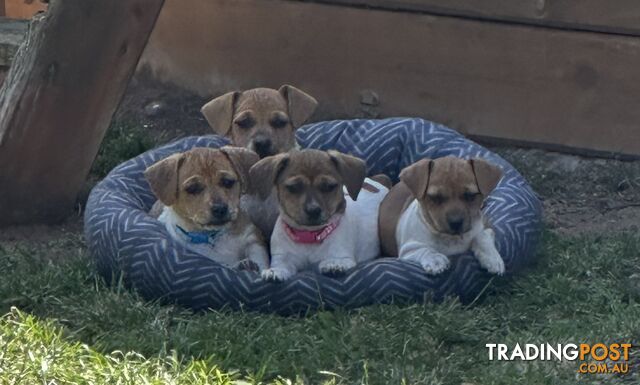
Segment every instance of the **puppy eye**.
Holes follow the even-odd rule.
[[[254,126],[255,124],[255,120],[250,116],[242,116],[234,121],[235,124],[239,127],[244,129],[248,129]]]
[[[336,183],[327,183],[319,186],[319,190],[324,193],[329,193],[335,191],[335,190],[338,186],[338,184]]]
[[[289,121],[287,118],[278,116],[280,117],[278,117],[273,118],[270,122],[270,125],[274,128],[282,128],[286,126],[289,122]]]
[[[463,195],[463,199],[468,202],[471,202],[475,200],[480,194],[479,192],[465,192]]]
[[[230,189],[231,188],[235,185],[237,181],[235,179],[227,178],[222,178],[220,181],[220,185],[224,188]]]
[[[438,194],[436,195],[428,195],[428,197],[432,202],[432,203],[436,205],[440,205],[443,204],[446,200],[446,198],[442,195]]]
[[[285,185],[285,187],[289,193],[294,194],[299,194],[301,193],[303,189],[303,185],[299,183],[294,183],[296,184]]]
[[[195,195],[199,194],[204,190],[204,186],[202,184],[198,183],[194,183],[185,187],[184,191],[189,194],[191,195]]]

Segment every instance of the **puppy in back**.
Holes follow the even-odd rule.
[[[247,190],[249,184],[248,173],[251,166],[259,160],[257,154],[245,149],[226,146],[220,149],[196,148],[170,156],[147,168],[145,176],[160,203],[160,210],[155,207],[152,211],[161,211],[158,220],[165,224],[167,230],[172,237],[190,249],[228,266],[261,271],[268,266],[268,255],[264,240],[239,206],[241,193]]]
[[[497,185],[502,175],[500,168],[481,159],[464,160],[459,158],[446,157],[433,160],[424,158],[402,170],[399,183],[392,188],[380,207],[379,225],[383,253],[421,265],[428,274],[439,274],[449,267],[450,261],[448,257],[471,250],[483,268],[494,274],[503,274],[505,270],[504,263],[495,246],[493,230],[484,222],[481,209],[484,200]]]
[[[298,271],[316,267],[323,274],[341,274],[354,267],[357,263],[375,258],[380,250],[377,225],[378,207],[388,189],[381,184],[371,180],[363,186],[366,170],[365,161],[335,151],[301,150],[266,158],[253,165],[250,171],[251,180],[260,184],[256,188],[265,197],[275,188],[280,213],[271,238],[271,267],[261,273],[264,279],[274,281],[287,280]]]
[[[311,117],[318,104],[312,96],[290,85],[284,85],[277,90],[268,88],[257,88],[244,91],[234,91],[215,98],[203,106],[201,110],[214,132],[230,139],[234,146],[243,147],[256,152],[261,158],[286,152],[297,147],[294,131]],[[241,205],[265,236],[269,238],[278,215],[278,207],[275,195],[271,194],[261,199],[254,195],[247,195],[242,198]]]
[[[296,147],[295,131],[311,117],[318,104],[313,97],[290,85],[283,85],[278,90],[267,88],[257,88],[244,91],[234,91],[215,98],[203,106],[201,111],[216,134],[229,138],[234,146],[244,147],[257,153],[261,158],[289,151]]]

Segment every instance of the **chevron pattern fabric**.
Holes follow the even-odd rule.
[[[226,307],[284,314],[297,314],[317,309],[349,308],[394,301],[411,301],[438,300],[452,294],[466,301],[473,300],[489,282],[491,275],[480,268],[474,257],[468,254],[453,258],[451,268],[438,276],[427,276],[419,266],[395,259],[382,258],[360,265],[344,277],[333,278],[305,271],[283,284],[263,282],[256,273],[230,269],[185,248],[172,240],[161,224],[146,214],[156,200],[143,176],[143,171],[151,164],[174,153],[185,151],[193,147],[219,147],[229,142],[217,136],[187,137],[147,152],[116,167],[90,194],[85,215],[85,235],[89,250],[96,260],[99,272],[108,282],[117,282],[121,279],[145,298],[176,303],[197,310]],[[501,166],[505,175],[485,203],[484,213],[495,229],[497,247],[504,260],[509,274],[515,272],[533,257],[540,231],[541,205],[533,191],[521,175],[503,159],[448,128],[426,120],[411,118],[392,118],[381,120],[354,120],[321,122],[301,127],[296,134],[302,148],[334,149],[360,157],[367,162],[369,174],[385,173],[396,181],[402,168],[424,157],[434,158],[452,155],[466,158],[481,157]]]

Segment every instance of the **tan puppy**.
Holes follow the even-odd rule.
[[[283,85],[280,89],[258,88],[241,92],[237,91],[228,93],[213,99],[202,107],[201,111],[215,132],[230,139],[233,145],[246,148],[255,151],[261,158],[289,151],[297,146],[295,135],[295,130],[311,117],[318,104],[314,98],[293,86]],[[270,237],[278,215],[278,204],[274,193],[261,199],[251,194],[243,197],[241,205],[266,238]]]
[[[177,240],[189,248],[218,262],[229,266],[261,270],[268,266],[268,254],[264,241],[255,227],[239,207],[241,192],[246,191],[249,182],[247,177],[250,167],[259,160],[257,154],[245,149],[227,146],[220,149],[196,148],[183,153],[175,154],[152,165],[145,172],[145,176],[155,194],[163,206],[158,220],[165,223],[168,232]]]
[[[228,137],[235,146],[243,147],[255,151],[261,158],[289,151],[296,146],[295,130],[311,117],[318,104],[314,98],[300,90],[290,85],[283,85],[279,90],[264,88],[257,88],[241,92],[237,91],[228,93],[213,99],[202,107],[201,111],[214,131],[219,135]]]
[[[382,249],[385,254],[420,264],[428,274],[438,274],[449,267],[449,256],[472,250],[483,268],[494,274],[504,274],[504,263],[495,246],[494,233],[483,221],[481,209],[484,200],[495,187],[502,176],[500,168],[480,159],[465,160],[452,157],[447,157],[434,160],[423,159],[402,170],[400,177],[401,182],[392,188],[380,207],[379,223]]]
[[[269,195],[275,186],[280,212],[271,239],[271,267],[263,272],[262,277],[267,280],[280,281],[288,279],[298,271],[316,267],[324,274],[341,274],[352,268],[359,262],[372,259],[379,255],[379,241],[377,227],[378,206],[388,190],[381,184],[371,180],[363,187],[366,169],[364,161],[354,157],[334,151],[325,152],[311,149],[287,153],[263,159],[251,168],[250,175],[258,190],[264,196]]]

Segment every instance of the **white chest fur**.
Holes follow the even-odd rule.
[[[271,251],[272,255],[271,268],[263,273],[264,278],[272,280],[285,280],[300,270],[311,269],[317,267],[323,273],[341,273],[353,267],[358,263],[372,259],[380,254],[380,244],[378,232],[378,209],[382,200],[388,191],[384,186],[374,181],[367,179],[369,183],[375,186],[379,191],[375,192],[362,190],[356,202],[346,196],[347,205],[338,226],[322,243],[312,244],[297,243],[291,239],[284,229],[282,216],[277,219],[271,239]]]
[[[195,252],[227,266],[234,267],[243,259],[250,259],[256,263],[261,270],[267,268],[268,258],[266,250],[260,243],[255,233],[255,228],[248,226],[243,229],[239,232],[233,233],[224,230],[216,239],[214,244],[198,243],[190,242],[188,238],[177,229],[177,226],[185,227],[184,221],[169,207],[164,207],[162,213],[158,218],[159,221],[165,224],[166,229],[172,237],[186,247]]]

